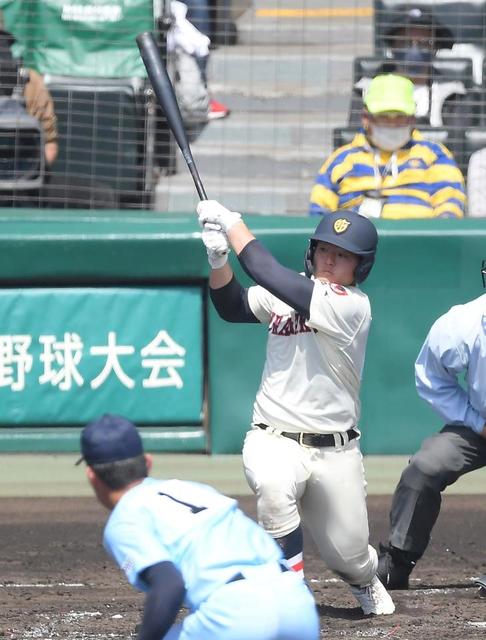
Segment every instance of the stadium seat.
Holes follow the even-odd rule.
[[[45,170],[44,141],[44,131],[38,119],[28,114],[17,99],[0,97],[0,206],[37,206],[41,188],[44,184]]]
[[[85,78],[66,76],[51,76],[47,74],[44,79],[52,95],[58,120],[59,138],[59,155],[50,173],[50,206],[101,208],[150,208],[154,189],[154,156],[155,122],[154,109],[149,96],[145,91],[143,82],[130,79],[115,79]]]

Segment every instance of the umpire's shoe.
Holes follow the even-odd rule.
[[[391,546],[385,546],[380,543],[379,548],[380,550],[377,574],[381,582],[388,590],[409,589],[409,577],[417,561],[412,559],[409,553]]]

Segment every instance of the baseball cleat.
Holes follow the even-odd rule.
[[[486,597],[486,575],[483,575],[473,580],[476,586],[477,584],[478,588],[478,593],[480,597]]]
[[[358,601],[365,615],[388,615],[394,613],[395,606],[391,598],[376,575],[368,585],[362,587],[351,585],[351,591]]]
[[[409,577],[416,563],[405,558],[406,552],[380,544],[379,546],[380,550],[377,574],[381,582],[388,590],[409,589]]]

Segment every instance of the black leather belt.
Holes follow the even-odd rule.
[[[324,447],[332,447],[336,446],[336,442],[334,434],[325,434],[307,433],[303,432],[297,433],[280,431],[276,430],[276,432],[283,436],[296,441],[300,444],[305,446],[317,448]],[[358,437],[359,433],[353,428],[347,431],[343,434],[339,432],[336,433],[340,440],[340,445],[343,446],[349,441]],[[255,425],[263,430],[270,429],[270,426],[260,423]],[[347,441],[344,437],[345,433],[347,436]]]
[[[244,575],[240,572],[239,572],[229,579],[226,584],[229,584],[233,582],[246,579]],[[279,565],[282,573],[290,570],[288,567],[281,563]]]

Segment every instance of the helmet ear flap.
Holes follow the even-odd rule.
[[[305,272],[306,276],[310,278],[314,274],[313,259],[315,251],[316,242],[312,240],[309,240],[308,248],[307,248],[304,259],[304,264]]]
[[[363,256],[355,270],[355,279],[358,284],[364,281],[368,276],[371,270],[374,263],[374,255],[372,256]]]

